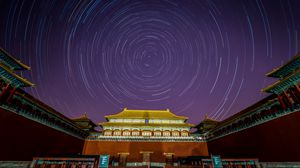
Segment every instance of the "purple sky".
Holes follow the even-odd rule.
[[[23,72],[22,75],[34,83],[37,87],[24,89],[39,99],[69,117],[77,117],[85,112],[96,122],[104,121],[104,115],[116,113],[127,107],[131,109],[170,109],[176,114],[190,117],[189,122],[196,124],[200,122],[206,114],[215,119],[222,120],[254,103],[267,95],[259,91],[276,80],[267,78],[264,74],[286,62],[299,51],[300,33],[300,0],[223,0],[173,0],[104,1],[44,0],[0,0],[0,46],[32,68],[31,72]]]

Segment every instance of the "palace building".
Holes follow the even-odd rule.
[[[299,166],[300,158],[299,144],[300,140],[300,134],[296,134],[300,128],[300,54],[295,55],[292,60],[268,73],[268,77],[278,78],[277,82],[261,90],[270,94],[270,95],[252,105],[222,121],[217,121],[206,116],[204,120],[195,126],[187,122],[188,118],[184,116],[178,116],[170,110],[138,110],[125,108],[119,113],[105,116],[107,122],[102,122],[97,125],[89,119],[86,113],[78,118],[70,119],[26,92],[21,88],[34,86],[34,84],[16,74],[16,71],[25,70],[30,70],[30,67],[22,63],[0,48],[0,117],[1,139],[0,164],[11,164],[5,167],[45,167],[49,164],[64,166],[99,167],[99,156],[109,155],[108,164],[113,167],[123,166],[134,167],[177,167],[181,166],[202,167],[212,166],[212,156],[216,155],[222,158],[222,166],[227,167],[260,167],[276,167],[291,164],[287,167]],[[96,129],[98,125],[102,128],[101,132]],[[191,128],[196,128],[197,132],[191,132]]]
[[[194,125],[186,123],[188,118],[183,116],[178,116],[171,112],[169,109],[165,110],[134,110],[125,108],[122,112],[114,115],[104,116],[108,122],[98,123],[103,129],[103,136],[126,136],[130,137],[132,136],[155,137],[188,137],[190,130]]]
[[[165,164],[174,162],[179,157],[186,157],[194,155],[201,156],[208,156],[207,145],[201,137],[197,136],[192,136],[190,133],[190,129],[195,125],[187,123],[187,117],[183,116],[177,116],[168,109],[166,110],[136,110],[124,108],[123,111],[116,114],[105,116],[107,122],[98,123],[102,128],[102,132],[94,133],[87,137],[85,143],[83,151],[83,155],[92,155],[109,154],[116,163],[121,166],[128,165],[138,165],[143,166],[147,165],[150,160],[152,165],[157,165],[164,166]]]

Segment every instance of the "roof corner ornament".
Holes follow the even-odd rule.
[[[208,119],[208,114],[205,114],[205,119]]]

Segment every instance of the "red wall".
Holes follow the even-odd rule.
[[[219,154],[223,157],[228,157],[243,158],[248,157],[257,158],[261,161],[277,162],[286,161],[300,161],[300,111],[293,113],[265,123],[224,137],[208,142],[208,147],[210,154]]]
[[[206,142],[139,142],[135,141],[131,142],[127,141],[100,141],[93,140],[89,141],[87,140],[84,145],[83,154],[93,155],[108,154],[117,157],[117,153],[124,153],[129,152],[128,161],[142,161],[142,154],[139,153],[142,151],[152,151],[153,153],[151,156],[151,161],[156,162],[164,162],[165,160],[164,152],[169,153],[174,153],[175,157],[196,156],[208,156],[207,146]]]
[[[81,153],[82,149],[83,149],[84,141],[51,128],[28,119],[24,117],[0,108],[0,160],[30,160],[34,157],[61,155],[76,154]]]

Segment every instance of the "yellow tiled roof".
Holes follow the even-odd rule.
[[[140,119],[178,119],[182,119],[187,120],[188,118],[189,117],[182,116],[178,116],[171,112],[169,109],[165,110],[133,110],[125,108],[122,112],[112,115],[108,115],[104,117],[107,119],[115,118]]]
[[[132,123],[116,122],[103,122],[98,124],[101,126],[130,126],[139,127],[143,126],[158,127],[193,127],[194,125],[195,124],[181,123],[176,124],[178,123]]]

